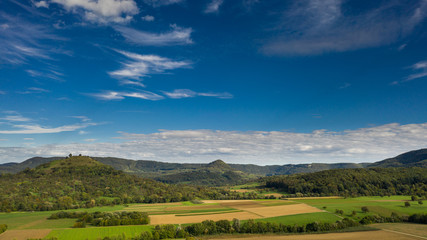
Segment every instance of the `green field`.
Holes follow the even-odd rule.
[[[417,213],[427,213],[427,207],[425,204],[421,205],[416,201],[409,201],[412,198],[409,196],[393,196],[389,197],[365,197],[334,199],[304,199],[294,200],[294,201],[307,204],[318,208],[323,209],[334,214],[336,209],[343,210],[344,212],[343,217],[352,217],[352,211],[356,211],[355,219],[361,218],[368,215],[376,214],[386,216],[390,216],[392,212],[394,212],[400,215],[409,215]],[[363,213],[361,209],[363,206],[367,206],[370,211],[367,213]],[[405,200],[410,202],[411,206],[406,208],[404,205]]]
[[[69,229],[54,230],[45,238],[50,238],[55,237],[61,240],[87,239],[94,239],[103,238],[109,236],[116,236],[124,234],[128,237],[134,237],[140,234],[144,231],[151,231],[153,227],[151,226],[117,226],[113,227],[101,227],[91,228]]]
[[[258,219],[254,221],[272,222],[279,223],[280,223],[288,225],[299,224],[305,224],[317,221],[332,223],[342,219],[341,218],[333,214],[326,212],[317,212],[319,213],[314,213],[298,214],[294,215],[282,216],[270,218]]]

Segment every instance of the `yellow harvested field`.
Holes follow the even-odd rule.
[[[252,213],[246,212],[235,212],[233,213],[226,213],[218,214],[204,215],[182,216],[176,216],[175,214],[159,215],[150,215],[150,224],[154,225],[161,224],[178,224],[193,223],[197,223],[201,222],[205,220],[211,220],[215,221],[222,220],[233,220],[233,218],[237,218],[242,220],[247,219],[254,219],[260,217]]]
[[[292,198],[285,198],[288,200],[303,200],[318,199],[341,199],[344,197],[336,196],[330,196],[326,197],[308,197]]]
[[[50,233],[51,229],[31,229],[29,230],[8,230],[0,235],[0,240],[25,240],[30,238],[33,239],[43,238],[47,236]]]
[[[419,236],[423,237],[427,240],[427,225],[423,224],[402,223],[381,223],[379,224],[374,224],[369,226],[373,226],[372,227],[381,229],[385,231],[389,231],[400,232]]]
[[[419,237],[405,235],[397,233],[383,231],[381,230],[379,231],[373,231],[353,232],[339,233],[317,234],[291,235],[282,236],[274,235],[258,235],[242,237],[231,238],[227,237],[221,239],[236,240],[256,240],[260,239],[271,240],[349,240],[372,239],[376,239],[399,240],[403,240],[424,239]],[[214,239],[213,237],[208,239]]]
[[[319,209],[305,204],[297,204],[273,206],[264,206],[257,201],[249,200],[209,200],[204,203],[218,203],[220,207],[226,207],[241,210],[240,212],[224,213],[216,212],[203,214],[180,216],[175,214],[153,215],[150,216],[151,222],[152,225],[161,224],[174,224],[195,223],[207,220],[231,220],[235,218],[242,220],[264,218],[298,214],[318,212],[323,212]],[[202,206],[193,206],[193,209],[197,209],[194,207],[204,207]],[[208,206],[211,208],[215,206]]]
[[[219,205],[201,205],[199,206],[184,206],[168,207],[164,209],[167,211],[185,210],[192,210],[209,209],[216,209],[223,208],[223,206]]]
[[[305,213],[321,212],[323,211],[319,209],[305,204],[293,204],[293,205],[271,206],[247,209],[247,211],[258,215],[264,218],[281,216],[288,215],[300,214]]]

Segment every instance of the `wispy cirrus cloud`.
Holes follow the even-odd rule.
[[[188,61],[178,61],[156,55],[142,55],[140,54],[117,50],[117,52],[121,54],[128,59],[122,63],[122,68],[115,71],[109,72],[110,76],[116,78],[120,79],[122,84],[136,85],[140,84],[144,77],[153,74],[161,74],[166,72],[170,70],[182,68],[188,68],[192,66],[192,63]]]
[[[103,91],[105,92],[86,94],[88,95],[101,100],[122,100],[126,98],[135,98],[148,100],[152,100],[152,101],[164,99],[164,97],[155,93],[147,91],[130,92],[110,91]]]
[[[14,115],[8,115],[4,117],[0,118],[0,120],[3,120],[11,122],[27,122],[32,121],[32,119],[25,117],[24,117],[21,115],[17,113]]]
[[[204,13],[218,13],[219,11],[219,7],[223,4],[223,0],[212,0],[207,6],[205,10],[204,9]]]
[[[411,68],[412,70],[417,72],[418,73],[414,73],[408,76],[404,81],[410,81],[416,79],[423,78],[427,77],[427,59],[426,61],[422,61],[418,62],[411,66]]]
[[[115,30],[121,33],[122,36],[128,41],[139,45],[150,46],[162,46],[183,45],[192,44],[193,42],[191,38],[192,28],[183,28],[173,24],[170,31],[163,33],[153,33],[142,31],[137,30],[132,28],[121,26],[116,26]]]
[[[423,0],[418,0],[403,4],[398,1],[376,1],[376,6],[361,12],[351,11],[352,7],[350,3],[340,0],[306,0],[294,2],[293,7],[285,11],[279,24],[273,31],[275,36],[267,40],[261,50],[264,53],[270,55],[297,55],[317,55],[328,52],[341,52],[379,46],[393,43],[412,33],[415,27],[423,22],[427,15],[427,1]]]
[[[229,93],[226,92],[222,93],[209,93],[195,92],[189,89],[175,89],[175,90],[171,92],[163,91],[163,92],[167,97],[175,99],[186,98],[191,98],[199,96],[212,97],[224,99],[228,99],[233,97],[233,95]]]
[[[309,133],[304,133],[285,131],[230,131],[208,130],[160,130],[154,133],[146,134],[119,132],[118,139],[124,142],[116,143],[99,142],[95,143],[53,144],[35,147],[21,148],[0,148],[0,162],[11,161],[22,161],[35,155],[48,156],[62,156],[71,153],[95,156],[110,156],[134,159],[147,159],[171,162],[209,162],[219,158],[229,163],[248,163],[268,165],[277,164],[324,162],[371,162],[381,160],[407,151],[426,147],[427,137],[427,123],[402,125],[395,123],[380,126],[335,132],[320,129]]]
[[[93,0],[89,1],[85,0],[50,0],[51,3],[55,3],[60,5],[68,11],[79,14],[86,20],[90,22],[103,24],[114,23],[125,23],[131,21],[133,18],[133,16],[139,13],[139,8],[134,0]]]
[[[51,33],[49,29],[42,25],[39,25],[5,13],[0,10],[0,63],[15,64],[24,64],[30,59],[44,60],[48,59],[52,59],[51,55],[62,52],[41,42],[45,41],[63,40],[64,39]]]
[[[16,93],[23,94],[36,94],[43,93],[47,93],[51,92],[49,90],[37,87],[29,87],[31,88],[27,88],[27,90],[23,91],[19,91]]]
[[[63,78],[64,74],[58,71],[51,69],[45,70],[47,71],[43,71],[37,70],[29,69],[25,71],[31,76],[35,78],[48,79],[50,79],[58,81],[64,81]]]
[[[97,123],[93,123],[91,120],[86,117],[82,116],[75,116],[75,118],[80,119],[80,123],[70,125],[66,125],[55,127],[42,126],[34,122],[37,122],[33,119],[25,117],[15,111],[6,111],[2,113],[10,114],[0,118],[0,120],[7,121],[1,126],[4,128],[6,127],[8,129],[0,129],[0,134],[39,134],[52,133],[69,132],[74,131],[92,126],[98,125]]]
[[[68,132],[75,131],[79,129],[86,128],[90,126],[94,126],[98,124],[95,123],[84,123],[86,124],[81,124],[67,125],[56,127],[49,127],[41,126],[37,124],[26,125],[20,124],[22,125],[12,125],[12,129],[13,128],[17,130],[0,130],[0,134],[42,134],[53,133]]]

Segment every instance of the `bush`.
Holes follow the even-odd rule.
[[[410,207],[411,206],[409,202],[405,202],[405,207]]]
[[[0,224],[0,234],[6,231],[8,227],[6,224]]]
[[[361,208],[361,209],[363,213],[365,213],[369,212],[369,211],[368,207],[364,206]]]
[[[76,222],[73,226],[73,228],[85,228],[86,226],[86,222],[82,221],[80,221]]]

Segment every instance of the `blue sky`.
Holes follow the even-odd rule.
[[[303,0],[299,1],[227,0],[72,0],[2,0],[0,4],[0,163],[23,160],[33,156],[62,156],[68,153],[176,162],[209,162],[218,158],[233,163],[277,164],[319,162],[370,162],[393,156],[405,151],[426,147],[427,137],[427,0],[397,1]]]

